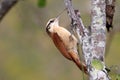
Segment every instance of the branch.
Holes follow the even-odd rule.
[[[108,41],[106,45],[106,53],[105,51],[106,55],[105,53],[106,56],[109,51],[111,44],[112,41],[115,34],[115,32],[117,32],[114,27],[114,30],[111,31],[110,30],[113,28],[113,24],[111,23],[113,23],[113,19],[115,11],[115,4],[116,0],[106,0],[106,27],[108,32],[109,30],[110,32],[108,37]],[[119,29],[118,28],[118,30],[119,30]]]
[[[80,17],[81,16],[76,14],[80,11],[76,10],[74,10],[72,5],[72,1],[71,3],[72,0],[65,0],[65,4],[68,11],[68,15],[70,16],[72,23],[73,26],[77,26],[77,28],[79,28],[81,36],[85,35],[84,34],[84,28],[85,28]]]
[[[71,0],[65,0],[65,4],[68,11],[68,15],[70,16],[72,22],[70,23],[74,26],[71,27],[76,27],[76,31],[79,41],[79,43],[81,43],[82,50],[83,54],[82,52],[85,62],[86,66],[88,67],[90,65],[90,61],[92,57],[90,56],[92,55],[91,52],[92,48],[90,42],[90,36],[89,32],[84,26],[82,22],[82,20],[80,16],[80,14],[78,10],[77,11],[73,9],[73,8]]]
[[[81,44],[82,50],[86,65],[88,69],[87,68],[90,78],[88,79],[93,80],[109,80],[109,77],[107,73],[106,68],[104,61],[105,48],[106,40],[106,14],[105,9],[106,5],[105,0],[92,0],[91,3],[92,7],[91,12],[92,12],[91,14],[92,18],[91,27],[91,35],[90,33],[84,26],[82,22],[82,20],[80,16],[80,14],[78,10],[77,11],[73,9],[72,3],[71,0],[65,0],[65,4],[68,12],[68,14],[70,17],[72,22],[70,23],[74,26],[71,26],[76,28],[76,32],[78,36],[79,40],[79,41]]]
[[[19,0],[4,0],[0,1],[0,20],[1,22],[3,18],[7,13],[18,1]]]
[[[84,48],[85,46],[83,45],[89,45],[89,41],[88,32],[89,34],[88,30],[84,27],[81,17],[80,19],[80,14],[78,10],[74,10],[72,4],[71,0],[65,0],[65,4],[68,12],[69,17],[70,15],[71,21],[72,27],[71,25],[72,29],[75,28],[76,30],[77,35],[79,39],[79,41],[81,44],[84,50],[83,49],[83,54],[84,56],[87,52],[88,54],[88,48]],[[85,72],[87,72],[86,70]]]
[[[110,28],[113,28],[113,25],[112,24],[115,11],[115,1],[117,0],[106,0],[106,25],[107,31],[110,31]]]

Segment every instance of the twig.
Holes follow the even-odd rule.
[[[72,4],[70,3],[72,3],[71,0],[65,0],[65,4],[68,11],[68,15],[70,16],[73,26],[75,25],[76,26],[79,28],[81,36],[85,35],[84,34],[83,28],[84,30],[84,24],[83,26],[82,20],[79,20],[80,18],[76,13],[74,9],[73,8]],[[77,9],[76,11],[78,12]]]
[[[106,55],[105,53],[106,56],[109,51],[112,41],[114,36],[117,31],[116,31],[114,26],[114,30],[112,30],[114,25],[112,24],[113,22],[113,20],[115,12],[115,4],[116,0],[106,0],[106,25],[107,29],[109,32],[108,41],[106,45],[106,53],[105,51]],[[119,30],[119,29],[118,28],[118,30]]]
[[[0,20],[1,22],[3,18],[7,13],[18,1],[19,0],[4,0],[0,1]]]
[[[110,30],[110,28],[113,28],[113,24],[112,24],[115,11],[115,1],[117,0],[106,0],[106,26],[108,33]]]

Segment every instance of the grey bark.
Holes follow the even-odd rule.
[[[105,68],[106,68],[104,61],[105,48],[106,42],[106,13],[105,9],[106,5],[105,0],[92,0],[91,3],[92,6],[91,11],[91,16],[92,20],[91,25],[91,37],[92,51],[91,49],[92,54],[92,58],[91,61],[90,59],[91,63],[89,67],[90,73],[90,80],[109,80],[109,78],[107,72]],[[98,69],[96,66],[96,65],[100,67]]]

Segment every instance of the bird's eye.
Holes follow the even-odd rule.
[[[51,20],[47,26],[51,25],[50,24],[54,22],[54,20]]]
[[[54,22],[54,20],[51,20],[50,23]]]
[[[50,24],[54,22],[54,18],[53,20],[50,20],[46,27],[46,29],[50,29]]]

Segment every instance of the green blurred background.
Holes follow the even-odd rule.
[[[37,2],[37,0],[21,0],[12,8],[4,18],[0,24],[0,80],[80,80],[82,79],[82,75],[80,70],[70,61],[69,61],[62,56],[58,50],[57,50],[52,41],[48,36],[45,31],[45,26],[47,22],[50,18],[56,17],[65,7],[64,4],[64,0],[46,0],[46,6],[42,8],[38,7]],[[110,39],[110,45],[108,45],[109,49],[107,49],[106,61],[106,65],[109,66],[116,65],[120,66],[120,27],[120,1],[116,0],[116,11],[114,21],[114,34],[112,39]],[[89,25],[90,23],[90,4],[89,0],[83,0],[85,1],[79,0],[73,0],[73,3],[75,8],[80,10],[83,21],[85,25]],[[69,24],[69,19],[66,12],[61,16],[60,21],[60,25],[63,26],[68,26],[65,28],[68,28]],[[109,38],[112,35],[108,35],[108,41],[109,43]]]

